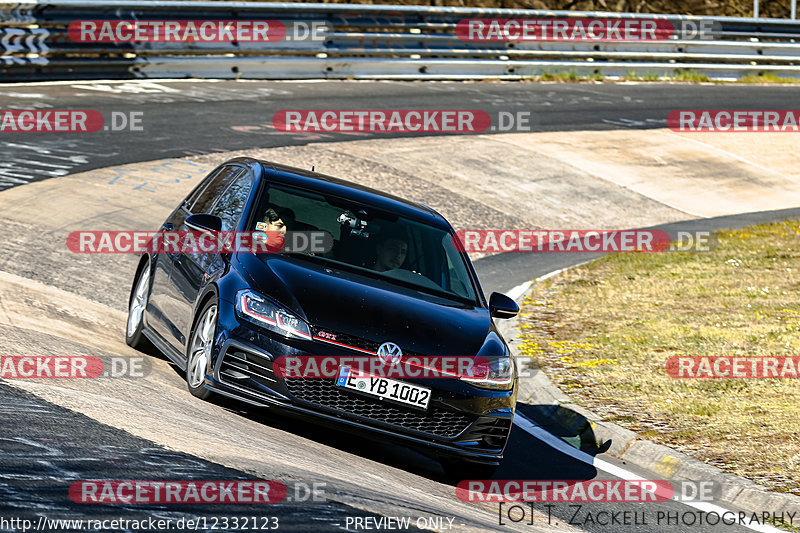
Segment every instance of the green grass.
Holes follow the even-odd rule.
[[[603,79],[602,75],[596,74],[589,76],[579,75],[573,71],[568,71],[566,72],[562,72],[550,73],[546,72],[537,77],[532,78],[536,81],[548,81],[571,82],[578,82],[591,81],[595,80],[600,81]],[[597,80],[597,76],[599,76],[600,80]]]
[[[777,528],[794,533],[800,533],[800,524],[796,516],[793,524],[788,523],[789,518],[785,516],[785,521],[783,522],[774,519],[769,522],[771,525]]]
[[[800,83],[800,78],[794,78],[780,77],[773,74],[764,73],[759,75],[749,75],[733,81],[712,79],[705,75],[699,74],[692,70],[686,70],[671,76],[663,76],[653,73],[646,73],[642,74],[632,71],[618,78],[608,78],[599,72],[595,72],[589,75],[579,75],[575,71],[559,72],[544,72],[539,75],[524,77],[522,81],[545,82],[560,82],[569,83],[615,81],[661,82],[705,83],[728,84],[795,84]]]
[[[646,253],[610,254],[585,266],[568,271],[535,287],[522,306],[521,350],[547,371],[552,380],[577,401],[609,419],[662,444],[673,446],[728,472],[747,477],[773,490],[800,494],[800,379],[693,380],[669,378],[664,367],[668,358],[677,355],[704,356],[795,356],[800,355],[800,220],[717,233],[718,245],[713,251],[702,253]]]
[[[662,81],[669,78],[662,77],[655,73],[651,73],[640,75],[633,71],[631,71],[621,79],[625,81]]]
[[[757,75],[750,75],[742,77],[739,81],[740,83],[751,84],[759,84],[763,83],[778,84],[795,84],[800,83],[800,78],[781,77],[771,73],[764,73]]]
[[[692,70],[687,71],[681,71],[676,75],[671,78],[677,81],[695,83],[706,83],[712,81],[705,75],[699,74]]]

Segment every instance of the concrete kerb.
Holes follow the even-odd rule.
[[[553,429],[580,437],[581,448],[588,444],[597,453],[606,453],[653,473],[657,476],[675,482],[685,481],[704,482],[712,481],[721,488],[717,503],[725,503],[737,508],[779,513],[784,512],[800,514],[800,497],[790,494],[772,492],[750,480],[728,473],[670,448],[639,437],[636,433],[611,422],[606,421],[600,416],[582,407],[552,383],[545,373],[538,369],[530,369],[526,374],[521,367],[518,402],[538,406],[539,418],[535,421],[546,430]],[[523,360],[519,351],[519,317],[496,321],[499,330],[508,343],[513,355]],[[520,304],[542,281],[568,269],[561,269],[535,279],[516,299]]]

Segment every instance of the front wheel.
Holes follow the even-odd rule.
[[[216,328],[218,309],[217,304],[212,301],[206,304],[198,315],[198,319],[195,323],[188,348],[187,355],[186,379],[190,393],[196,397],[205,400],[212,398],[215,394],[204,386],[206,372],[211,356]]]

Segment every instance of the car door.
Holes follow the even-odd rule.
[[[179,288],[175,286],[172,274],[176,264],[182,261],[183,253],[157,253],[153,267],[154,277],[153,296],[151,300],[153,309],[147,308],[154,320],[147,323],[162,339],[179,353],[183,354],[184,335],[179,326],[186,321],[180,314],[185,312],[184,299]],[[189,215],[208,211],[222,193],[241,172],[242,168],[238,166],[222,166],[212,172],[194,192],[173,213],[161,229],[168,231],[186,231],[185,220]]]
[[[171,276],[172,285],[176,293],[176,303],[180,308],[175,314],[175,326],[182,353],[191,328],[195,303],[200,291],[208,280],[212,278],[225,267],[225,261],[219,253],[202,253],[192,254],[182,254],[174,260]],[[218,216],[222,222],[222,231],[236,231],[243,210],[252,191],[253,175],[243,167],[231,167],[227,179],[227,185],[222,192],[218,194],[210,204],[198,204],[191,214],[204,212]],[[188,230],[184,220],[180,230]]]
[[[170,334],[170,274],[172,267],[172,257],[164,253],[157,253],[152,255],[151,262],[152,290],[147,302],[146,314],[148,327],[160,337],[166,340]],[[158,231],[173,231],[176,217],[179,217],[180,206],[170,216]]]
[[[177,348],[176,344],[172,341],[175,337],[174,317],[176,312],[175,293],[170,280],[171,273],[176,254],[162,252],[153,255],[151,267],[151,275],[153,279],[151,293],[147,305],[147,319],[148,327],[171,346]],[[159,230],[163,232],[173,232],[179,228],[189,213],[189,209],[200,201],[201,197],[207,202],[214,199],[214,193],[227,184],[225,167],[219,167],[210,173],[167,219]]]

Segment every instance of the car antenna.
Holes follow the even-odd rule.
[[[315,167],[316,166],[312,165],[312,169],[311,169],[313,173],[315,171]]]

